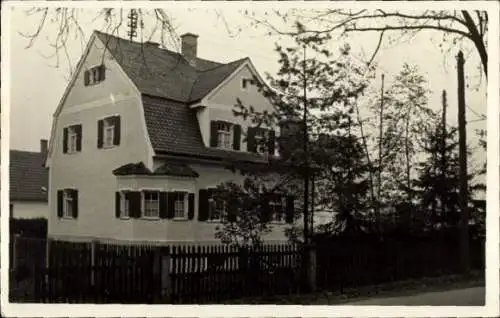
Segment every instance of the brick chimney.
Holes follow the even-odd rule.
[[[186,33],[182,35],[181,36],[181,48],[182,54],[188,62],[193,66],[195,62],[195,58],[197,57],[197,41],[198,35],[190,33]]]
[[[47,154],[48,150],[48,140],[46,139],[41,139],[40,142],[40,153],[45,154]]]

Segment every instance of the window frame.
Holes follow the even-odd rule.
[[[111,148],[115,146],[114,144],[115,132],[115,124],[112,122],[111,117],[108,117],[103,119],[103,123],[102,142],[103,148]],[[107,141],[107,137],[106,139],[108,133],[110,133],[110,142],[108,145]]]
[[[78,143],[78,134],[75,129],[74,126],[71,126],[67,127],[67,153],[70,154],[78,153],[77,147]]]
[[[234,127],[234,124],[225,122],[218,122],[217,125],[217,148],[227,150],[233,150]],[[225,138],[228,138],[227,142],[227,146],[223,141],[221,144],[221,136],[225,136]],[[222,128],[227,128],[227,130],[225,129],[221,129],[221,125],[227,126]]]
[[[143,219],[152,220],[156,220],[160,219],[160,192],[162,191],[155,189],[141,189],[141,218]],[[156,215],[146,215],[146,201],[156,201]],[[156,200],[147,200],[146,197],[147,194],[155,194],[156,196]]]
[[[254,140],[256,148],[256,152],[260,154],[263,154],[267,152],[267,150],[265,150],[265,146],[263,150],[262,147],[262,140],[266,140],[268,137],[269,131],[266,129],[257,129],[254,136]]]
[[[130,219],[130,201],[126,196],[128,192],[131,192],[128,190],[121,190],[120,193],[120,218],[123,219]]]
[[[284,197],[280,195],[279,199],[279,203],[275,200],[273,199],[269,201],[269,207],[271,211],[271,223],[276,224],[285,224],[286,222],[286,213],[285,208],[286,210],[286,204],[285,199]],[[279,220],[275,217],[279,214],[281,217]],[[279,207],[279,213],[275,213],[278,209],[276,208]]]
[[[74,219],[73,215],[74,213],[73,209],[74,199],[71,194],[72,189],[63,189],[63,197],[62,218],[65,219]]]
[[[224,215],[227,215],[227,210],[228,206],[227,202],[219,200],[214,199],[213,197],[209,197],[208,202],[209,202],[208,215],[208,221],[211,222],[217,223],[222,221]],[[213,217],[215,211],[219,211],[219,215],[218,219]],[[218,203],[222,203],[224,209],[220,210],[217,206]]]
[[[189,192],[184,190],[175,190],[170,192],[176,193],[175,194],[176,198],[174,202],[174,214],[172,219],[175,220],[187,220],[188,218],[188,213],[189,205],[188,198]],[[178,212],[177,205],[178,202],[182,202],[183,208],[183,215],[178,217],[177,212]],[[183,195],[181,196],[183,196],[182,200],[179,199],[179,196]]]

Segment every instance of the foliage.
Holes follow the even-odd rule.
[[[459,184],[460,186],[458,145],[457,136],[457,129],[453,127],[444,130],[441,121],[432,129],[426,132],[426,143],[424,150],[427,155],[427,160],[420,162],[418,170],[418,177],[412,182],[419,199],[420,213],[425,214],[426,226],[431,228],[452,227],[458,227],[460,220],[459,208],[460,197]],[[469,190],[468,191],[470,207],[474,212],[470,215],[479,220],[481,217],[479,214],[479,207],[474,205],[472,198],[474,193],[485,188],[484,184],[474,184],[472,182],[476,175],[474,172],[469,172],[468,177]]]

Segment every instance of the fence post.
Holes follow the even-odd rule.
[[[158,270],[160,275],[160,291],[158,300],[162,303],[166,301],[170,301],[172,289],[170,273],[171,261],[171,257],[170,252],[168,247],[164,247],[162,246],[155,255],[155,265],[160,267],[156,270]]]
[[[12,271],[16,269],[17,267],[17,252],[18,248],[17,247],[18,239],[20,236],[21,235],[17,233],[13,235],[12,240],[12,261],[10,271]]]
[[[90,276],[91,287],[94,287],[95,285],[95,273],[96,249],[97,242],[96,240],[92,240],[91,243],[91,267],[90,271],[91,277]]]
[[[310,245],[308,250],[309,254],[309,258],[308,279],[309,291],[311,292],[315,292],[316,290],[317,285],[316,287],[317,279],[316,281],[317,266],[316,251],[316,247],[314,243]]]
[[[239,248],[238,264],[239,272],[239,279],[242,290],[246,292],[247,293],[249,292],[247,288],[247,282],[249,271],[249,251],[247,246],[243,246]],[[248,296],[246,295],[241,295],[244,296]]]

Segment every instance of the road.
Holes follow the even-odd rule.
[[[374,298],[363,300],[346,303],[346,305],[372,305],[389,306],[393,305],[400,306],[484,306],[485,302],[485,287],[474,287],[463,289],[435,292],[430,292],[412,295],[396,297]]]

